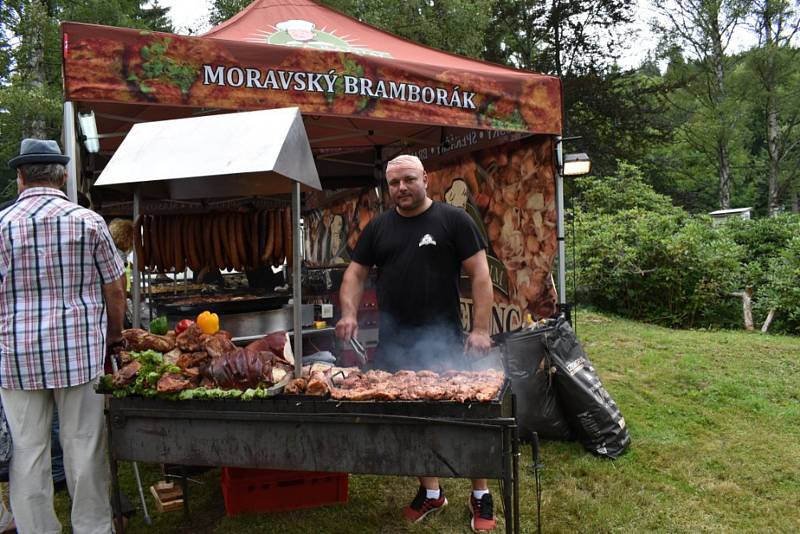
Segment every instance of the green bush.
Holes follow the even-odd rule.
[[[644,177],[638,167],[624,162],[618,162],[617,175],[600,177],[592,175],[576,179],[576,185],[578,193],[575,202],[577,207],[585,212],[590,212],[594,214],[613,214],[624,210],[637,209],[653,212],[678,215],[686,213],[681,209],[673,205],[671,199],[667,196],[657,192],[645,182]]]
[[[654,213],[639,208],[610,214],[581,213],[578,218],[578,233],[579,280],[582,296],[598,307],[636,319],[676,327],[711,326],[731,326],[737,322],[737,303],[727,295],[736,289],[739,276],[741,248],[731,240],[719,235],[707,219],[685,217],[681,214]]]
[[[715,228],[707,216],[692,216],[652,189],[637,168],[621,162],[617,174],[610,177],[590,177],[576,181],[576,251],[579,283],[577,299],[603,309],[636,319],[676,327],[739,327],[742,323],[741,300],[731,294],[752,287],[754,320],[757,325],[763,322],[771,309],[776,311],[771,331],[800,334],[800,216],[796,214],[753,220],[732,219]]]
[[[776,294],[775,288],[791,285],[791,280],[779,280],[781,276],[786,276],[787,272],[784,267],[786,260],[783,255],[793,238],[800,235],[800,217],[796,214],[784,214],[776,217],[745,220],[734,218],[727,220],[719,229],[743,248],[741,288],[750,287],[753,291],[753,305],[754,321],[758,324],[765,320],[769,310],[780,307],[780,311],[776,309],[776,322],[771,326],[777,331],[800,332],[797,328],[790,328],[784,315],[787,310],[800,306],[800,301],[795,297],[794,304]],[[800,284],[800,280],[794,279],[794,285]]]
[[[765,286],[763,292],[762,307],[776,310],[775,319],[771,329],[775,331],[800,334],[800,233],[796,233],[779,254],[771,259],[769,263]]]

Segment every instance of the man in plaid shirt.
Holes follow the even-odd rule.
[[[10,500],[19,533],[60,533],[62,528],[54,512],[50,460],[50,437],[53,403],[57,406],[68,489],[73,501],[71,519],[73,533],[108,533],[112,530],[109,500],[102,396],[94,393],[93,385],[102,373],[106,348],[120,340],[125,306],[123,267],[102,217],[69,201],[60,189],[64,184],[68,157],[62,155],[56,141],[24,139],[19,156],[11,159],[8,164],[17,170],[18,200],[0,213],[0,394],[12,435],[13,451],[9,475]]]

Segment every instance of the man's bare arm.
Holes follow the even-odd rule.
[[[106,342],[108,346],[122,340],[122,332],[126,307],[125,284],[125,275],[109,283],[102,286],[103,297],[106,305],[108,321]]]
[[[357,318],[357,312],[363,293],[364,287],[369,271],[369,267],[352,260],[345,272],[340,290],[341,318],[336,326],[336,334],[340,339],[347,340],[357,336],[358,331]]]
[[[462,262],[462,266],[470,278],[473,303],[473,328],[467,340],[465,348],[468,352],[484,353],[491,347],[491,341],[489,336],[491,328],[491,309],[494,297],[487,258],[484,249],[475,254]]]

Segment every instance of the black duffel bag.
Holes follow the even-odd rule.
[[[623,417],[617,405],[603,386],[599,377],[580,344],[574,331],[568,322],[562,317],[556,321],[556,325],[545,333],[547,348],[556,371],[555,376],[556,391],[563,411],[578,439],[586,449],[596,455],[616,459],[627,449],[631,440]]]
[[[512,390],[516,398],[517,418],[521,438],[527,440],[531,438],[533,433],[537,433],[540,438],[558,440],[573,440],[574,436],[560,408],[554,385],[553,367],[548,352],[545,347],[545,333],[553,330],[555,321],[553,323],[534,329],[519,329],[503,334],[499,341],[504,347],[506,373],[511,382]]]

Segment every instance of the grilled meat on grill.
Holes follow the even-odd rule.
[[[288,384],[284,387],[284,393],[291,394],[303,394],[305,391],[307,383],[306,379],[302,377],[290,380]]]
[[[167,373],[160,378],[157,384],[157,391],[160,393],[175,393],[193,387],[192,381],[181,374],[171,373]]]
[[[273,384],[272,363],[273,354],[266,352],[248,352],[243,349],[237,348],[233,350],[212,358],[209,365],[204,371],[204,375],[211,379],[219,387],[225,389],[240,389],[255,388],[264,383]]]
[[[164,353],[168,352],[175,348],[176,344],[176,336],[172,333],[168,333],[162,336],[151,334],[145,337],[139,350],[152,350]]]
[[[365,375],[366,380],[372,383],[379,383],[387,380],[394,375],[391,373],[380,370],[369,370]],[[398,373],[408,373],[411,371],[401,371]]]
[[[162,336],[153,334],[141,329],[128,329],[123,331],[123,338],[129,350],[134,351],[154,350],[158,352],[166,353],[175,348],[175,336],[169,334]]]
[[[196,367],[189,367],[182,370],[181,374],[192,382],[193,387],[200,383],[201,378],[201,374],[200,370]]]
[[[504,380],[503,372],[491,370],[478,372],[466,371],[449,371],[441,375],[426,370],[417,372],[409,371],[402,371],[392,374],[381,371],[370,371],[366,373],[352,372],[336,386],[331,389],[332,398],[340,400],[378,400],[382,401],[403,400],[442,401],[468,402],[472,401],[487,402],[496,398]]]
[[[201,344],[203,350],[206,352],[213,358],[219,357],[223,354],[229,352],[236,351],[237,348],[226,335],[219,332],[212,335],[203,335]]]
[[[194,322],[180,334],[176,337],[176,343],[182,352],[196,352],[202,350],[201,338],[204,334]]]
[[[163,356],[163,362],[166,364],[175,364],[181,355],[181,349],[177,347],[166,353]]]
[[[267,351],[272,353],[281,358],[284,358],[284,349],[286,342],[286,332],[282,331],[278,331],[252,342],[245,347],[245,350],[249,352],[254,352]]]
[[[142,339],[150,333],[145,330],[137,328],[132,328],[123,330],[122,335],[125,342],[128,347],[133,347],[139,345]]]
[[[305,392],[307,395],[318,396],[324,396],[330,392],[330,385],[327,378],[324,373],[318,371],[312,373],[308,380]]]
[[[112,383],[114,387],[123,387],[131,383],[135,380],[136,375],[143,365],[137,361],[131,361],[116,372],[113,376]]]
[[[199,352],[183,353],[174,364],[184,370],[193,367],[204,366],[210,358],[207,352],[197,351]]]
[[[117,354],[118,360],[122,366],[123,365],[124,365],[131,362],[132,360],[131,352],[126,350],[120,350]]]
[[[270,386],[287,376],[294,367],[283,358],[283,350],[286,340],[286,332],[278,332],[269,336],[261,343],[251,345],[249,350],[238,348],[231,342],[229,333],[220,331],[213,335],[203,335],[195,325],[179,335],[156,336],[142,329],[128,329],[122,332],[130,351],[123,351],[128,363],[113,376],[114,387],[123,387],[133,382],[142,367],[141,363],[132,359],[131,353],[149,349],[158,350],[163,353],[165,364],[173,364],[181,369],[181,373],[170,373],[163,375],[156,386],[157,391],[163,393],[173,393],[196,386],[200,387],[230,389],[234,388],[243,390],[263,385]],[[270,350],[256,350],[260,348],[267,348]]]
[[[286,375],[292,373],[293,367],[289,363],[275,357],[273,357],[272,362],[272,374],[273,382],[277,383],[284,379]]]
[[[151,349],[164,353],[164,363],[173,363],[181,369],[181,373],[167,373],[160,378],[156,386],[158,393],[174,393],[194,387],[233,389],[242,390],[275,384],[292,372],[293,366],[284,359],[286,332],[277,332],[253,343],[244,349],[235,347],[227,334],[221,331],[213,335],[201,334],[194,325],[177,337],[173,335],[158,336],[140,329],[124,330],[123,336],[131,352]],[[440,374],[430,371],[400,371],[394,374],[380,370],[362,372],[354,368],[332,368],[321,365],[313,365],[304,369],[304,377],[291,380],[285,388],[285,393],[324,396],[330,393],[332,398],[339,400],[364,401],[427,401],[486,402],[496,399],[504,380],[502,371],[450,371]],[[113,387],[123,387],[133,382],[143,365],[134,359],[113,375]]]

